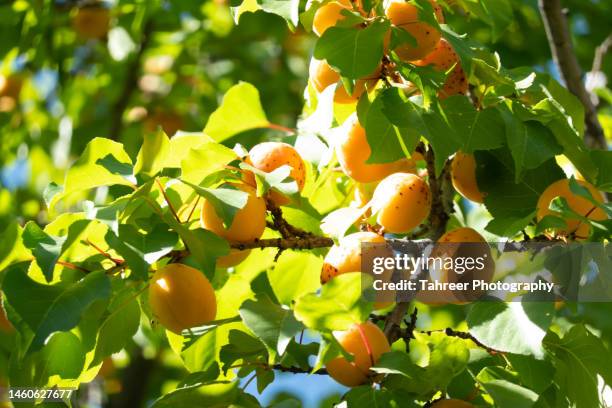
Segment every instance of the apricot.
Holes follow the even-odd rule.
[[[402,0],[390,0],[385,7],[385,14],[394,26],[401,28],[410,34],[416,41],[416,46],[409,43],[405,43],[398,46],[394,50],[401,59],[405,61],[413,61],[424,57],[431,52],[439,41],[441,37],[439,30],[424,22],[419,19],[419,10],[415,5],[407,3]],[[434,0],[430,0],[434,10],[437,21],[443,22],[444,20],[441,8]]]
[[[248,199],[246,205],[236,212],[232,223],[228,228],[224,225],[222,220],[217,213],[214,207],[207,199],[203,201],[200,220],[202,227],[229,241],[241,242],[250,241],[260,238],[266,226],[266,204],[263,198],[257,197],[255,188],[249,185],[243,184],[233,185],[240,190],[248,193]]]
[[[345,357],[338,357],[333,359],[326,364],[327,371],[332,378],[341,384],[350,387],[358,386],[367,382],[369,369],[376,364],[382,354],[390,351],[390,346],[387,339],[382,331],[374,324],[368,321],[367,322],[353,325],[350,329],[342,332],[335,332],[334,335],[345,351],[351,354],[355,359],[349,362]]]
[[[329,86],[336,83],[340,80],[340,75],[324,60],[319,60],[313,59],[310,66],[310,80],[317,92],[321,93]]]
[[[431,408],[475,408],[473,407],[475,406],[468,402],[462,400],[454,399],[443,399],[445,400],[440,400],[431,405]]]
[[[298,187],[298,191],[302,191],[305,184],[306,176],[306,169],[304,161],[294,147],[288,144],[279,142],[264,142],[253,147],[245,161],[248,164],[264,172],[269,173],[284,165],[288,165],[291,169],[290,176],[296,183]],[[269,191],[269,198],[278,206],[289,204],[290,200],[280,192],[274,191]],[[250,185],[255,186],[255,180],[253,175],[248,171],[244,177]]]
[[[149,301],[153,315],[165,328],[180,335],[182,330],[202,325],[215,319],[217,307],[214,289],[202,272],[189,266],[181,264],[169,264],[156,271],[150,282],[149,293]]]
[[[107,8],[97,5],[78,8],[73,20],[73,27],[77,34],[83,39],[87,40],[104,38],[108,34],[110,23],[110,12]]]
[[[550,202],[556,197],[564,197],[569,207],[575,212],[591,220],[600,221],[607,219],[607,216],[604,210],[594,205],[585,198],[575,194],[570,190],[569,179],[563,179],[555,182],[545,189],[538,201],[537,206],[537,220],[539,221],[547,215],[561,216],[558,212],[553,211],[549,209]],[[572,236],[579,240],[584,240],[589,236],[591,226],[586,222],[576,219],[565,219],[568,228],[556,229],[554,235],[566,237]],[[587,182],[582,180],[576,180],[576,182],[587,189],[595,200],[599,202],[603,202],[603,196],[594,186]]]
[[[220,268],[227,268],[232,267],[239,264],[247,258],[251,251],[250,250],[246,250],[230,249],[229,254],[221,257],[217,258],[216,262],[216,266]]]
[[[466,95],[468,88],[467,76],[461,66],[458,56],[450,44],[445,39],[441,39],[430,53],[422,59],[414,62],[415,65],[422,66],[432,65],[435,70],[446,72],[452,67],[454,67],[448,76],[443,86],[438,92],[438,96],[441,100],[456,94]]]
[[[377,215],[377,223],[383,227],[386,232],[395,233],[404,233],[413,229],[419,225],[425,220],[429,213],[431,205],[431,196],[429,188],[426,182],[420,177],[414,174],[408,173],[394,173],[382,180],[375,190],[372,201],[372,212]]]
[[[146,118],[144,122],[144,127],[146,131],[151,132],[156,131],[160,126],[164,131],[169,137],[173,136],[176,132],[184,127],[184,123],[182,117],[176,113],[171,111],[165,112],[160,110],[155,112],[151,115]]]
[[[322,36],[327,29],[336,25],[341,20],[345,18],[342,14],[342,10],[350,10],[352,7],[350,0],[340,0],[338,1],[332,1],[320,7],[315,13],[313,21],[313,30],[317,36]]]
[[[359,123],[356,115],[354,114],[347,120],[343,126],[343,131],[335,147],[336,154],[341,167],[344,173],[349,177],[360,183],[368,183],[381,180],[390,174],[397,172],[415,172],[415,164],[414,160],[408,159],[401,159],[394,162],[373,164],[366,163],[371,154],[371,149],[368,143],[365,130]]]
[[[325,258],[321,273],[321,282],[326,283],[331,279],[341,274],[352,272],[358,272],[362,271],[362,243],[372,243],[381,244],[380,250],[377,246],[371,249],[376,253],[369,253],[368,256],[393,256],[391,248],[387,246],[383,247],[386,242],[383,236],[377,234],[372,232],[358,232],[346,236],[341,239],[338,245],[332,246]]]
[[[451,171],[452,183],[455,189],[464,197],[472,201],[479,203],[483,203],[484,199],[484,195],[478,188],[476,177],[476,164],[474,156],[460,152],[457,152],[451,164]]]

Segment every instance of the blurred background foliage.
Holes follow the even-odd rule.
[[[200,131],[226,91],[241,80],[250,82],[259,89],[263,105],[272,123],[292,127],[301,112],[309,62],[315,38],[301,27],[292,32],[281,17],[260,11],[243,13],[237,26],[229,4],[223,0],[200,1],[184,0],[120,0],[98,3],[57,0],[1,0],[0,5],[0,159],[0,226],[6,226],[11,220],[49,222],[45,209],[44,190],[50,182],[62,183],[65,170],[93,137],[107,137],[124,143],[126,151],[135,158],[145,133],[155,131],[159,125],[170,135],[179,130]],[[527,66],[559,76],[552,61],[536,0],[500,1],[500,5],[512,7],[512,14],[500,13],[496,31],[479,17],[478,3],[471,0],[439,0],[448,11],[447,22],[459,33],[465,32],[478,41],[497,51],[505,68]],[[612,140],[612,96],[606,80],[612,76],[612,58],[603,58],[600,66],[593,66],[598,47],[609,37],[612,24],[612,2],[605,0],[566,0],[577,55],[587,78],[588,88],[596,90],[598,111],[608,140]],[[176,355],[163,345],[164,339],[151,343],[154,333],[147,333],[147,341],[136,336],[133,349],[145,348],[141,361],[138,352],[126,369],[144,373],[149,365],[158,363],[158,369],[151,372],[143,394],[155,395],[175,387],[184,372]],[[454,306],[429,313],[431,321],[419,320],[431,330],[457,324],[460,320]],[[267,129],[244,133],[226,142],[230,147],[239,142],[248,148],[263,139],[281,137],[282,133]],[[108,393],[131,386],[117,381],[122,359],[117,358],[102,371]],[[266,401],[305,397],[292,395],[294,388],[279,383],[278,387],[268,387]],[[313,378],[302,378],[299,383],[309,388],[320,387],[334,400],[343,387],[328,388]],[[89,19],[79,23],[79,14],[88,9],[97,11],[104,27],[101,36]],[[609,321],[610,306],[596,305],[597,313]]]

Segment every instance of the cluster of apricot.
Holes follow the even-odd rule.
[[[458,94],[466,94],[468,89],[468,82],[457,55],[453,48],[446,40],[442,38],[439,29],[426,22],[421,15],[422,11],[416,5],[400,0],[385,1],[384,13],[390,22],[393,28],[403,30],[414,39],[414,43],[401,43],[392,50],[389,47],[391,43],[391,31],[387,33],[384,42],[384,48],[386,53],[394,51],[402,61],[418,66],[430,66],[438,71],[448,73],[446,81],[438,91],[438,95],[441,99]],[[345,104],[355,103],[365,91],[374,88],[383,74],[382,63],[371,74],[357,80],[350,95],[340,81],[340,73],[331,66],[324,60],[317,60],[313,59],[310,68],[310,81],[315,90],[320,93],[333,84],[338,84],[334,96],[334,103]],[[331,27],[335,26],[345,18],[345,11],[357,12],[368,18],[376,16],[374,10],[366,14],[360,1],[338,0],[326,3],[316,11],[313,21],[313,31],[320,36]],[[434,18],[440,23],[445,22],[441,7],[433,0],[429,0],[434,10]],[[388,67],[383,72],[389,72]]]
[[[559,213],[549,208],[551,201],[557,197],[561,197],[565,199],[569,208],[578,215],[593,221],[601,221],[607,219],[607,215],[604,210],[585,198],[571,191],[569,179],[561,179],[548,186],[538,199],[536,217],[538,222],[548,215],[561,217]],[[457,151],[451,165],[451,173],[453,186],[465,198],[478,203],[483,203],[486,194],[479,189],[476,176],[476,162],[474,156]],[[582,240],[587,239],[591,231],[591,225],[583,219],[564,219],[567,226],[560,228],[553,228],[549,233],[550,237],[568,238],[575,240]],[[603,203],[604,199],[601,193],[591,183],[578,178],[577,183],[588,191],[596,202]]]
[[[216,313],[216,303],[214,289],[203,273],[198,270],[183,264],[169,264],[157,270],[151,281],[149,289],[149,300],[154,317],[166,328],[177,333],[193,327],[202,325],[214,320]],[[243,182],[231,183],[231,186],[248,194],[246,204],[236,212],[231,225],[225,225],[222,218],[209,200],[204,200],[201,208],[200,219],[201,226],[232,243],[251,242],[260,238],[266,227],[267,207],[266,198],[278,205],[285,205],[291,200],[276,190],[270,190],[264,198],[257,195],[254,175],[250,172],[245,172]],[[295,149],[289,144],[277,142],[266,142],[255,145],[244,160],[251,166],[263,172],[269,173],[282,166],[286,165],[290,167],[290,176],[296,183],[300,192],[304,186],[306,177],[306,169],[304,161]],[[229,254],[217,259],[217,266],[223,268],[234,266],[243,261],[249,255],[250,250],[231,249]]]

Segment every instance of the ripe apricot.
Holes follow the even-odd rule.
[[[334,333],[334,335],[343,348],[355,358],[350,362],[343,357],[338,357],[328,362],[326,365],[329,375],[338,382],[346,386],[351,387],[360,385],[367,382],[368,372],[371,367],[376,364],[381,355],[390,351],[390,346],[387,339],[382,331],[374,323],[368,322],[353,325],[350,329],[339,333]]]
[[[604,210],[595,206],[585,198],[575,194],[570,190],[569,179],[563,179],[555,182],[545,189],[540,197],[537,204],[537,220],[539,221],[547,215],[553,215],[560,216],[560,214],[549,209],[550,202],[556,197],[564,197],[569,207],[575,212],[591,220],[600,221],[607,219],[607,216]],[[554,231],[555,235],[567,237],[572,235],[578,240],[583,240],[587,238],[590,232],[590,225],[578,219],[565,219],[568,228],[558,229]],[[576,180],[578,184],[588,189],[594,199],[599,202],[603,202],[602,194],[592,185],[586,181]]]
[[[97,5],[78,8],[73,20],[73,25],[74,29],[79,36],[85,40],[94,39],[100,39],[106,36],[109,30],[110,20],[110,11],[106,8]]]
[[[216,266],[220,268],[227,268],[232,267],[239,264],[247,258],[251,251],[250,250],[246,250],[230,249],[229,254],[221,257],[217,258],[216,262]]]
[[[171,111],[166,112],[159,110],[146,118],[144,122],[144,127],[146,131],[151,132],[156,131],[160,126],[168,136],[171,137],[179,130],[184,128],[184,123],[182,117],[176,113]]]
[[[404,233],[413,229],[423,222],[429,213],[431,205],[431,196],[429,188],[427,184],[423,179],[416,175],[408,173],[394,173],[382,180],[375,190],[372,201],[372,212],[377,215],[377,222],[384,228],[386,232],[395,233]]]
[[[340,75],[324,60],[319,60],[313,59],[310,66],[309,72],[310,79],[313,85],[317,92],[321,93],[329,86],[336,83],[340,80]]]
[[[440,400],[431,405],[431,408],[475,408],[473,407],[475,406],[468,402],[462,400],[454,399],[443,399],[445,400]]]
[[[338,1],[332,1],[320,7],[315,13],[313,21],[313,30],[318,36],[322,36],[327,29],[334,26],[341,20],[345,18],[342,14],[342,10],[350,10],[352,7],[350,0],[340,0]]]
[[[304,161],[294,147],[288,144],[279,142],[264,142],[253,147],[245,161],[252,166],[264,172],[269,173],[284,165],[288,165],[291,169],[290,176],[296,183],[298,187],[298,192],[302,190],[305,184],[306,176],[306,169]],[[275,191],[270,191],[269,198],[277,205],[287,205],[290,201],[288,198],[279,192]],[[246,173],[246,179],[249,184],[255,186],[254,176],[250,173]]]
[[[200,220],[202,227],[213,232],[226,240],[240,242],[251,241],[260,238],[266,226],[266,204],[263,198],[257,197],[255,188],[249,185],[243,184],[239,184],[234,186],[248,194],[248,199],[246,205],[241,209],[236,212],[232,223],[228,228],[224,225],[222,220],[217,213],[214,207],[207,199],[203,201]]]
[[[371,149],[368,143],[365,130],[359,123],[356,115],[352,115],[343,126],[343,130],[337,143],[335,149],[340,165],[344,173],[356,181],[363,183],[368,183],[378,181],[391,174],[397,172],[410,172],[415,170],[415,165],[414,161],[406,158],[394,162],[388,163],[370,164],[366,163],[371,154]]]
[[[413,61],[422,58],[431,52],[435,47],[441,37],[439,30],[424,22],[419,19],[419,10],[415,5],[407,3],[402,0],[390,0],[385,7],[385,14],[392,24],[403,29],[411,35],[416,41],[416,47],[409,43],[402,44],[394,50],[401,59],[405,61]],[[441,7],[433,0],[429,0],[433,7],[436,18],[439,22],[444,22]]]
[[[150,282],[149,293],[149,301],[153,315],[164,327],[176,333],[180,334],[182,330],[202,325],[215,319],[217,307],[214,289],[206,277],[197,269],[181,264],[169,264],[156,271]]]
[[[484,195],[478,188],[476,177],[476,163],[473,155],[466,154],[461,152],[457,152],[451,164],[451,171],[452,183],[455,189],[464,197],[472,201],[479,203],[483,203],[484,199]]]
[[[380,249],[376,246],[371,249],[375,250],[366,256],[393,256],[391,248],[387,246],[383,247],[386,242],[382,236],[372,232],[358,232],[346,236],[341,239],[338,245],[332,246],[325,258],[321,273],[321,282],[326,283],[331,279],[341,274],[352,272],[358,272],[362,271],[362,243],[372,243],[381,244]]]
[[[430,53],[422,59],[414,62],[415,65],[422,66],[432,65],[435,70],[446,72],[452,67],[454,67],[443,86],[438,92],[438,98],[444,99],[450,96],[459,94],[464,95],[468,92],[468,84],[466,75],[461,66],[458,56],[450,44],[445,39],[441,39]]]

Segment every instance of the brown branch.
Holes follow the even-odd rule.
[[[612,33],[596,48],[592,65],[591,72],[597,72],[601,70],[603,62],[604,57],[612,46]]]
[[[298,250],[330,247],[334,245],[333,239],[327,237],[317,236],[311,236],[309,237],[301,237],[279,238],[263,239],[247,242],[233,242],[229,244],[231,248],[242,250],[259,248],[260,249],[273,247],[284,250],[287,249],[298,249]]]
[[[449,169],[450,165],[448,159],[439,177],[436,176],[434,150],[430,147],[424,152],[427,165],[428,177],[430,192],[432,198],[430,214],[428,218],[429,232],[432,239],[436,240],[445,232],[448,221],[453,210],[452,203],[453,193]],[[392,343],[398,339],[401,334],[401,324],[409,308],[409,302],[398,302],[385,321],[384,332],[390,343]],[[419,150],[423,150],[422,145]]]
[[[169,197],[166,192],[165,189],[159,179],[155,179],[156,182],[168,206],[178,223],[182,223],[180,218],[177,213],[172,204]]]
[[[90,273],[91,271],[85,268],[66,261],[63,261],[59,260],[55,263],[62,266],[72,270],[79,271],[86,273]]]
[[[283,238],[293,238],[297,237],[302,238],[312,238],[317,237],[313,234],[293,226],[284,219],[281,208],[276,205],[271,199],[267,199],[266,202],[267,209],[270,211],[273,220],[272,225],[268,224],[268,226],[275,230],[279,232]]]
[[[247,363],[232,365],[230,369],[234,368],[251,367],[258,367],[267,370],[274,370],[283,372],[298,373],[310,374],[323,375],[328,375],[328,371],[325,369],[319,369],[313,372],[312,368],[304,369],[300,367],[290,366],[289,367],[278,364],[271,365],[264,363],[252,362]]]
[[[470,340],[474,342],[478,347],[482,348],[492,355],[503,354],[504,352],[491,348],[485,345],[478,340],[471,334],[468,332],[456,331],[451,328],[447,328],[443,330],[422,331],[418,332],[430,336],[434,333],[438,333],[441,332],[450,337],[455,337],[460,338],[466,340]]]
[[[126,69],[126,76],[122,90],[115,103],[112,109],[110,132],[109,138],[113,140],[118,140],[123,126],[123,116],[132,95],[136,89],[138,81],[138,77],[140,70],[141,61],[145,51],[149,44],[152,36],[153,28],[153,23],[151,18],[144,23],[139,50],[131,62]]]
[[[550,48],[555,62],[558,66],[568,89],[578,98],[585,108],[585,122],[586,126],[585,141],[590,148],[606,149],[606,143],[603,131],[598,119],[596,110],[582,80],[582,71],[573,49],[567,18],[559,0],[539,0],[539,6],[543,19]]]
[[[117,259],[112,257],[109,253],[105,251],[88,239],[86,239],[85,242],[86,243],[92,247],[98,252],[105,257],[115,263],[115,265],[120,265],[124,263],[125,261],[121,259]]]

